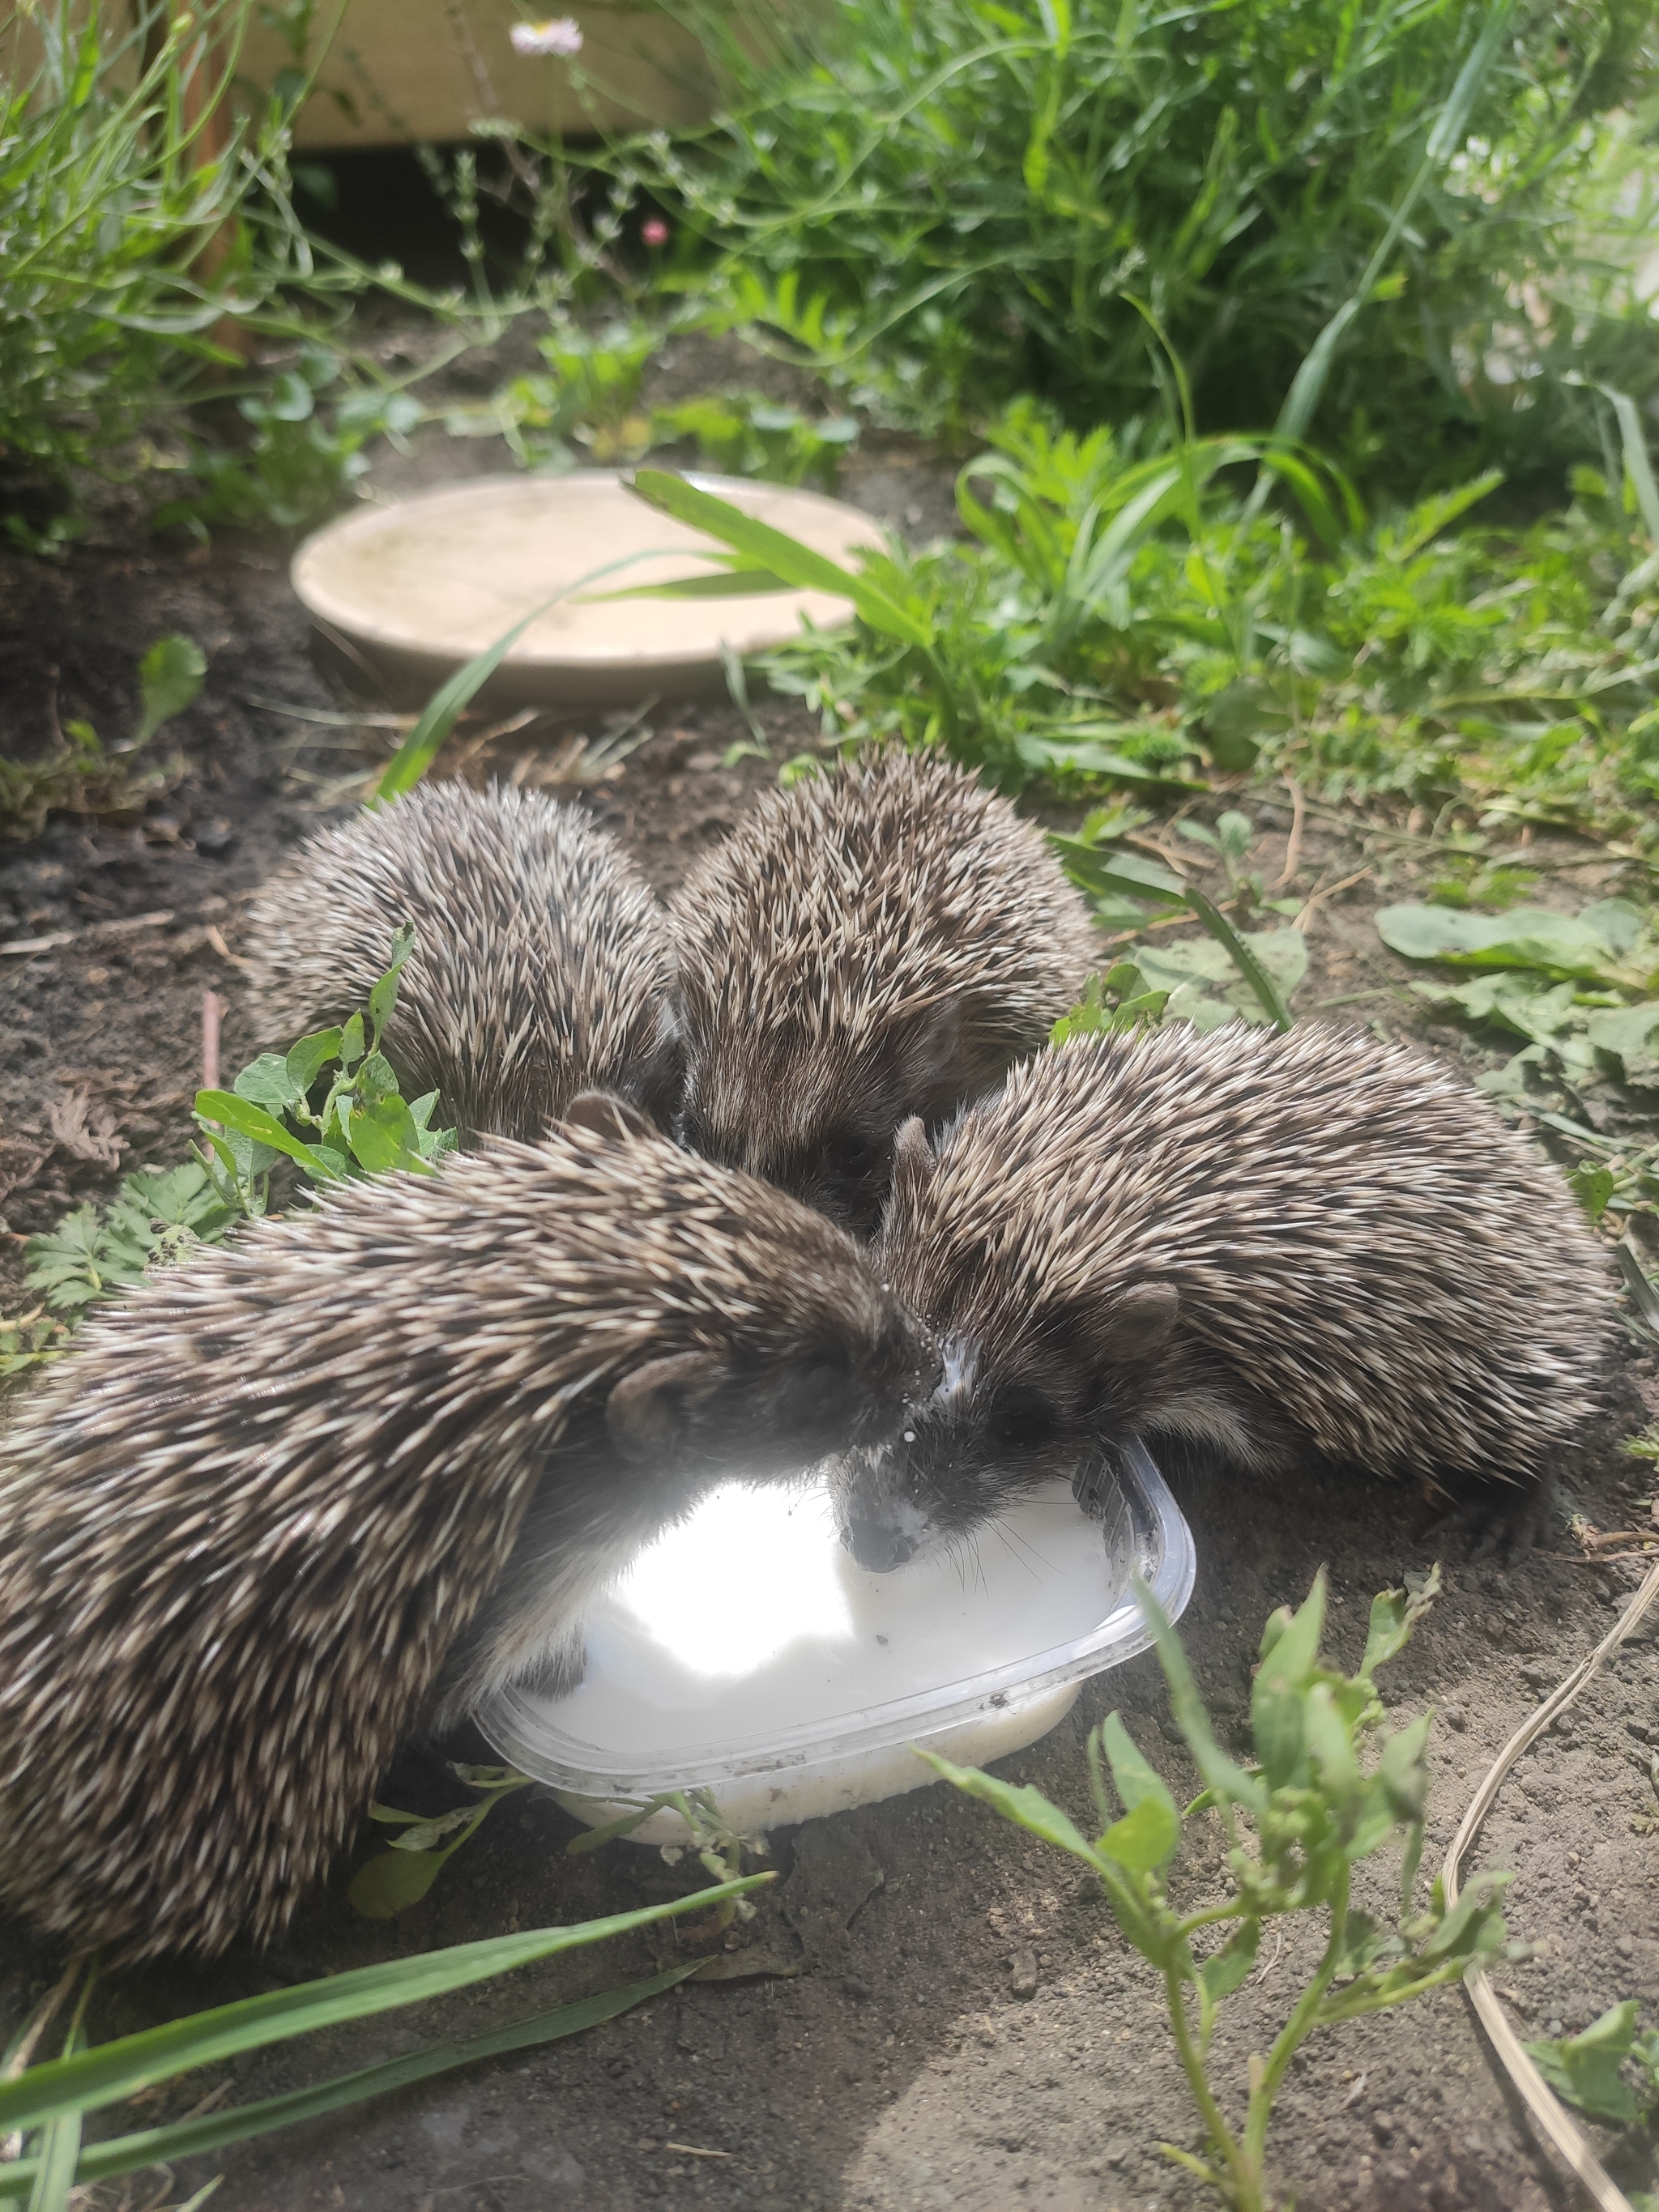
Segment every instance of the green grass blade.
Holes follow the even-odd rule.
[[[1275,437],[1292,442],[1302,441],[1322,398],[1339,346],[1385,271],[1418,201],[1437,169],[1463,143],[1471,113],[1508,26],[1512,0],[1498,0],[1449,93],[1426,143],[1424,156],[1352,294],[1332,316],[1300,365],[1275,426]],[[1257,492],[1264,496],[1268,477],[1258,478]],[[1253,494],[1251,512],[1260,506],[1260,499]]]
[[[1222,945],[1274,1025],[1282,1032],[1288,1032],[1293,1025],[1292,1018],[1275,985],[1243,938],[1206,896],[1189,884],[1183,886],[1182,896],[1207,931]]]
[[[195,2156],[329,2112],[477,2061],[575,2034],[617,2016],[684,1980],[706,1961],[696,1959],[649,1979],[520,2020],[477,2037],[428,2045],[416,2052],[289,2093],[180,2123],[109,2139],[89,2147],[66,2170],[66,2179],[82,2185]],[[0,2203],[28,2194],[44,2162],[32,2159],[0,2168]],[[78,2115],[52,2125],[74,2127],[78,2138]]]
[[[1625,463],[1649,537],[1659,544],[1659,488],[1656,483],[1647,445],[1637,405],[1628,394],[1604,386],[1601,389],[1613,408],[1621,435]]]
[[[624,556],[588,572],[540,603],[488,648],[461,667],[432,696],[414,728],[398,750],[382,775],[369,805],[373,807],[415,787],[420,782],[459,717],[526,630],[556,605],[609,574],[645,559],[669,557],[663,550],[648,550]]]
[[[385,1963],[238,2002],[34,2067],[14,2081],[0,2085],[0,2130],[40,2126],[60,2112],[97,2109],[174,2074],[311,2031],[424,2001],[535,1961],[741,1895],[774,1878],[761,1873],[659,1905],[567,1927],[554,1927],[481,1941]]]
[[[37,2157],[30,2161],[29,2212],[67,2212],[80,2154],[82,2130],[82,2113],[76,2112],[60,2114],[49,2122],[42,2132]],[[95,1967],[88,1967],[83,1975],[81,1993],[63,2045],[64,2055],[71,2056],[82,2048],[84,2019],[95,1980]],[[15,2193],[23,2194],[21,2185]]]
[[[586,595],[582,604],[605,604],[624,599],[649,599],[702,600],[780,593],[795,588],[768,568],[732,568],[658,584],[628,587],[608,593]]]
[[[868,627],[924,649],[933,643],[931,628],[872,582],[680,477],[664,471],[642,469],[635,471],[629,488],[648,504],[692,527],[701,529],[744,557],[752,568],[764,569],[794,588],[818,590],[850,600]]]

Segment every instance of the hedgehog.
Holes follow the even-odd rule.
[[[1039,830],[945,759],[892,747],[866,765],[808,779],[769,797],[690,872],[671,902],[685,1068],[677,1134],[697,1152],[778,1183],[861,1234],[875,1229],[889,1180],[893,1133],[913,1114],[932,1128],[999,1081],[1012,1061],[1042,1044],[1098,964],[1099,947],[1090,914]]]
[[[941,1382],[893,1443],[850,1454],[833,1472],[845,1542],[862,1565],[883,1571],[967,1533],[1052,1476],[1097,1498],[1122,1437],[1139,1434],[1174,1472],[1285,1468],[1298,1458],[1421,1482],[1448,1500],[1474,1498],[1516,1553],[1534,1535],[1548,1469],[1593,1413],[1614,1298],[1606,1260],[1559,1176],[1452,1073],[1414,1050],[1318,1025],[1282,1035],[1235,1024],[1201,1036],[1186,1026],[1076,1039],[1018,1066],[999,1097],[969,1109],[933,1146],[916,1121],[899,1133],[890,1203],[872,1257],[882,1277],[939,1335]]]
[[[0,1443],[0,1898],[45,1929],[119,1961],[276,1936],[359,1823],[396,1746],[432,1711],[501,1680],[568,1665],[582,1599],[717,1480],[778,1480],[889,1426],[926,1371],[929,1343],[842,1232],[771,1188],[684,1154],[628,1116],[453,1157],[440,1170],[343,1184],[305,1214],[268,1219],[155,1278],[85,1328]],[[535,1528],[538,1603],[507,1584],[525,1527]],[[465,1638],[465,1665],[443,1672]]]
[[[410,1098],[434,1091],[468,1143],[486,1133],[532,1140],[581,1091],[608,1091],[635,1103],[665,1127],[674,1106],[678,1074],[668,945],[662,908],[622,850],[580,810],[508,786],[481,791],[452,781],[427,785],[317,835],[264,890],[249,914],[251,985],[260,1033],[275,1045],[347,1018],[387,965],[394,931],[407,922],[416,934],[382,1048]]]

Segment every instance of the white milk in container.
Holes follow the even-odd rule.
[[[557,1699],[512,1688],[485,1703],[476,1718],[504,1759],[562,1793],[580,1816],[597,1825],[666,1792],[707,1788],[732,1827],[751,1833],[869,1803],[936,1779],[913,1745],[975,1765],[1012,1753],[1047,1732],[1071,1709],[1084,1680],[1145,1650],[1152,1640],[1129,1585],[1137,1570],[1172,1620],[1185,1609],[1196,1563],[1190,1531],[1144,1446],[1129,1443],[1121,1481],[1106,1486],[1101,1516],[1085,1516],[1066,1483],[1054,1482],[958,1546],[884,1576],[860,1569],[841,1543],[826,1490],[723,1485],[645,1550],[591,1612],[583,1684]],[[645,1844],[684,1840],[680,1816],[665,1809],[633,1832]]]

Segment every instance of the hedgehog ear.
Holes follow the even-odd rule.
[[[1179,1316],[1179,1297],[1176,1288],[1168,1283],[1154,1282],[1132,1285],[1092,1317],[1085,1333],[1098,1362],[1130,1369],[1153,1358],[1169,1339]]]
[[[565,1127],[586,1130],[612,1141],[655,1137],[659,1133],[651,1119],[638,1107],[610,1092],[592,1089],[580,1094],[569,1103],[560,1119]]]
[[[613,1447],[624,1460],[636,1464],[667,1457],[684,1441],[691,1406],[707,1396],[726,1376],[723,1364],[710,1354],[692,1352],[649,1361],[622,1377],[611,1389],[605,1407],[606,1427]]]
[[[890,1205],[914,1203],[933,1175],[936,1163],[921,1118],[914,1115],[900,1126],[893,1143]]]

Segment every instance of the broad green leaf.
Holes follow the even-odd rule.
[[[1335,1972],[1340,1978],[1355,1977],[1372,1965],[1391,1937],[1366,1913],[1351,1910],[1347,1915]]]
[[[440,1850],[387,1850],[369,1859],[357,1871],[348,1890],[348,1900],[357,1912],[369,1919],[388,1920],[414,1905],[427,1894],[455,1846]]]
[[[357,1071],[356,1087],[359,1103],[367,1105],[391,1097],[398,1091],[398,1078],[389,1061],[379,1051],[370,1051]]]
[[[1051,738],[1026,734],[1017,738],[1015,749],[1023,764],[1038,773],[1054,775],[1069,773],[1151,787],[1198,792],[1207,787],[1181,776],[1169,765],[1133,759],[1095,739],[1060,734]],[[1133,725],[1125,725],[1123,734],[1133,734]]]
[[[335,1171],[325,1153],[294,1136],[264,1109],[222,1090],[198,1091],[193,1109],[202,1121],[221,1123],[225,1128],[294,1158],[322,1180],[335,1180]]]
[[[287,1072],[296,1097],[303,1097],[324,1067],[337,1058],[343,1032],[337,1026],[309,1035],[295,1042],[287,1055]]]
[[[1249,1977],[1258,1954],[1261,1932],[1261,1921],[1251,1917],[1243,1922],[1224,1946],[1198,1966],[1198,1977],[1211,2002],[1216,2004],[1237,1990]]]
[[[1266,1809],[1267,1794],[1262,1782],[1227,1757],[1217,1744],[1177,1635],[1149,1585],[1137,1573],[1133,1579],[1133,1593],[1152,1633],[1170,1694],[1176,1722],[1206,1784],[1220,1797],[1239,1804],[1257,1816]]]
[[[1092,1864],[1095,1853],[1069,1818],[1032,1786],[1015,1787],[979,1770],[960,1767],[920,1746],[913,1747],[924,1759],[957,1788],[990,1804],[1006,1818],[1044,1840]]]
[[[1181,1821],[1176,1803],[1160,1777],[1139,1752],[1115,1711],[1100,1726],[1099,1741],[1120,1798],[1131,1814],[1146,1803],[1158,1807],[1168,1837],[1167,1844],[1147,1866],[1160,1869],[1173,1856],[1180,1840]],[[1131,1863],[1109,1839],[1114,1829],[1101,1844],[1125,1863]]]
[[[824,592],[851,601],[860,618],[871,628],[913,646],[927,648],[933,642],[932,625],[912,608],[901,605],[866,575],[844,569],[832,560],[681,477],[660,471],[636,470],[629,489],[650,505],[726,544],[755,568],[764,569],[793,587]]]
[[[325,2114],[476,2062],[582,2032],[623,2013],[687,1978],[708,1962],[698,1958],[676,1966],[653,1978],[532,2015],[476,2037],[433,2045],[405,2056],[278,2096],[138,2133],[104,2140],[82,2151],[73,2178],[80,2185],[193,2157]],[[0,2202],[15,2200],[32,2186],[33,2160],[0,2167]]]
[[[365,1032],[363,1018],[361,1013],[354,1013],[344,1025],[341,1034],[341,1042],[337,1056],[343,1067],[349,1071],[354,1069],[363,1056],[365,1047]]]
[[[644,1908],[572,1925],[495,1937],[350,1971],[199,2013],[29,2069],[15,2080],[0,2083],[0,2126],[9,2130],[39,2127],[60,2112],[98,2109],[181,2072],[310,2032],[431,1999],[542,1959],[749,1893],[775,1877],[764,1872]]]
[[[1060,855],[1067,873],[1083,890],[1094,893],[1119,892],[1185,902],[1188,890],[1185,882],[1167,868],[1139,855],[1109,847],[1094,847],[1075,838],[1051,832],[1049,842]]]
[[[1351,1813],[1362,1795],[1364,1785],[1351,1732],[1335,1705],[1328,1685],[1315,1681],[1295,1700],[1300,1706],[1307,1751],[1323,1783],[1326,1797],[1346,1814]]]
[[[143,748],[162,724],[186,708],[198,696],[204,679],[208,662],[195,641],[178,634],[159,639],[144,654],[139,665],[140,716],[132,741],[132,750]]]
[[[1133,1874],[1148,1874],[1163,1868],[1173,1856],[1180,1840],[1180,1822],[1172,1803],[1148,1795],[1102,1834],[1096,1849]]]
[[[1423,1819],[1427,1786],[1425,1748],[1432,1716],[1427,1713],[1388,1736],[1383,1744],[1376,1777],[1383,1786],[1398,1820],[1416,1823]]]
[[[1440,1568],[1437,1562],[1417,1590],[1401,1589],[1385,1590],[1372,1600],[1366,1644],[1359,1670],[1360,1677],[1369,1680],[1377,1668],[1388,1662],[1407,1645],[1417,1622],[1441,1590]]]
[[[1249,1726],[1256,1741],[1256,1758],[1275,1790],[1307,1782],[1307,1686],[1318,1661],[1318,1640],[1325,1631],[1325,1570],[1314,1576],[1314,1587],[1267,1648],[1249,1692]]]
[[[1563,2098],[1589,2115],[1627,2126],[1640,2118],[1640,2106],[1621,2069],[1625,2060],[1632,2055],[1638,2014],[1638,2002],[1632,1998],[1611,2008],[1575,2038],[1530,2042],[1524,2046],[1547,2082]]]
[[[1631,1006],[1587,1010],[1583,1017],[1586,1038],[1593,1048],[1614,1054],[1621,1059],[1652,1058],[1655,1048],[1655,1031],[1659,1029],[1659,1004],[1650,1001]]]
[[[389,965],[373,987],[369,996],[368,1016],[371,1033],[378,1040],[396,1007],[402,969],[416,948],[416,934],[411,925],[403,925],[394,933]]]
[[[1378,932],[1391,949],[1408,957],[1467,967],[1533,969],[1561,979],[1597,980],[1619,964],[1622,951],[1583,917],[1558,914],[1547,909],[1521,908],[1496,918],[1455,909],[1415,905],[1399,905],[1382,908],[1375,918]]]
[[[405,1104],[398,1096],[379,1097],[356,1109],[351,1115],[349,1135],[352,1153],[362,1166],[370,1172],[383,1172],[421,1163],[419,1133]]]
[[[304,1095],[295,1085],[284,1054],[264,1054],[240,1072],[232,1086],[236,1096],[264,1108],[278,1117]]]

